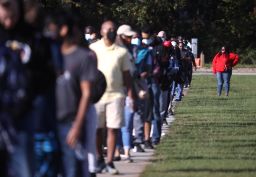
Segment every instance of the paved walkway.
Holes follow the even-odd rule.
[[[134,161],[133,163],[129,163],[122,161],[114,162],[117,169],[119,170],[120,174],[116,175],[114,175],[116,177],[139,177],[140,175],[144,170],[146,166],[147,165],[151,163],[151,162],[154,158],[154,150],[150,150],[146,149],[145,152],[141,153],[137,152],[133,152],[133,150],[132,149],[131,155]],[[164,142],[164,136],[168,131],[171,124],[174,120],[174,116],[170,116],[166,118],[168,125],[163,124],[163,132],[162,137]],[[97,177],[113,177],[114,176],[109,174],[107,173],[100,173],[102,174],[97,174]],[[185,89],[184,94],[186,94],[187,93],[187,89]],[[174,102],[174,106],[175,108],[175,104]]]
[[[256,68],[235,68],[232,70],[232,74],[235,75],[256,75]],[[211,68],[198,68],[196,72],[195,70],[193,73],[193,75],[213,75],[212,72]]]

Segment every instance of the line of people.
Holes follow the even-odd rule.
[[[97,38],[97,32],[94,27],[88,26],[82,31],[79,24],[82,20],[71,13],[62,12],[54,16],[41,17],[42,10],[36,2],[29,0],[24,4],[22,0],[0,0],[0,105],[0,176],[22,177],[39,176],[53,177],[60,175],[64,177],[87,176],[93,177],[98,173],[105,171],[111,174],[119,174],[113,162],[117,160],[122,160],[120,154],[124,151],[124,161],[133,162],[130,152],[133,147],[136,152],[143,152],[147,149],[152,149],[160,143],[162,126],[168,114],[172,114],[172,101],[181,101],[183,88],[191,86],[192,74],[192,67],[196,67],[195,62],[187,41],[181,38],[168,38],[165,32],[161,31],[156,35],[147,27],[142,28],[139,32],[135,32],[130,26],[125,24],[117,27],[113,21],[109,20],[102,23],[100,31],[101,39]],[[95,86],[99,70],[105,76],[106,90],[98,102],[94,101]],[[106,145],[108,152],[103,152]]]

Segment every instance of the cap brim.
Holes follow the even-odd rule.
[[[133,31],[128,31],[122,34],[126,35],[124,36],[134,36],[136,33]]]

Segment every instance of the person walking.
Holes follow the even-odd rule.
[[[116,27],[113,21],[105,21],[101,27],[101,31],[102,39],[90,45],[90,48],[96,53],[98,61],[98,69],[103,73],[105,77],[107,82],[107,86],[106,90],[104,94],[96,105],[96,109],[99,120],[98,128],[97,133],[97,142],[98,164],[98,172],[100,172],[104,169],[111,174],[118,174],[119,172],[115,167],[113,162],[113,158],[116,144],[116,138],[119,130],[124,124],[124,116],[125,98],[124,85],[127,89],[127,94],[130,99],[130,104],[133,104],[133,99],[131,79],[130,71],[131,65],[130,61],[132,57],[126,48],[122,47],[115,43],[116,37]],[[102,132],[105,127],[107,128],[107,161],[106,165],[103,157],[102,144]]]
[[[93,84],[96,80],[97,66],[97,60],[94,52],[84,47],[79,45],[81,40],[80,34],[82,34],[76,21],[70,14],[62,14],[63,19],[60,20],[60,35],[63,40],[61,47],[61,51],[63,58],[63,70],[62,74],[58,76],[56,84],[57,120],[58,118],[58,130],[62,156],[63,176],[67,177],[84,176],[96,176],[93,170],[94,166],[93,162],[97,163],[92,150],[96,148],[95,142],[96,126],[97,124],[96,111],[92,102],[92,94]],[[87,165],[86,156],[88,156],[88,162],[89,166]],[[89,169],[90,174],[87,173]]]
[[[213,74],[217,75],[216,76],[217,82],[217,95],[220,96],[221,96],[222,88],[224,83],[226,93],[224,94],[227,96],[229,96],[230,86],[230,81],[232,73],[232,67],[233,67],[237,64],[239,60],[239,56],[237,54],[230,52],[229,48],[227,46],[223,46],[221,49],[221,51],[216,54],[212,62],[212,68]]]

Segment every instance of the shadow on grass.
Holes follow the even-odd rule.
[[[252,168],[238,169],[211,169],[207,168],[197,169],[190,168],[186,169],[177,169],[161,170],[162,171],[154,170],[154,172],[168,173],[171,172],[202,172],[219,173],[237,173],[252,172],[256,172],[256,168]]]

